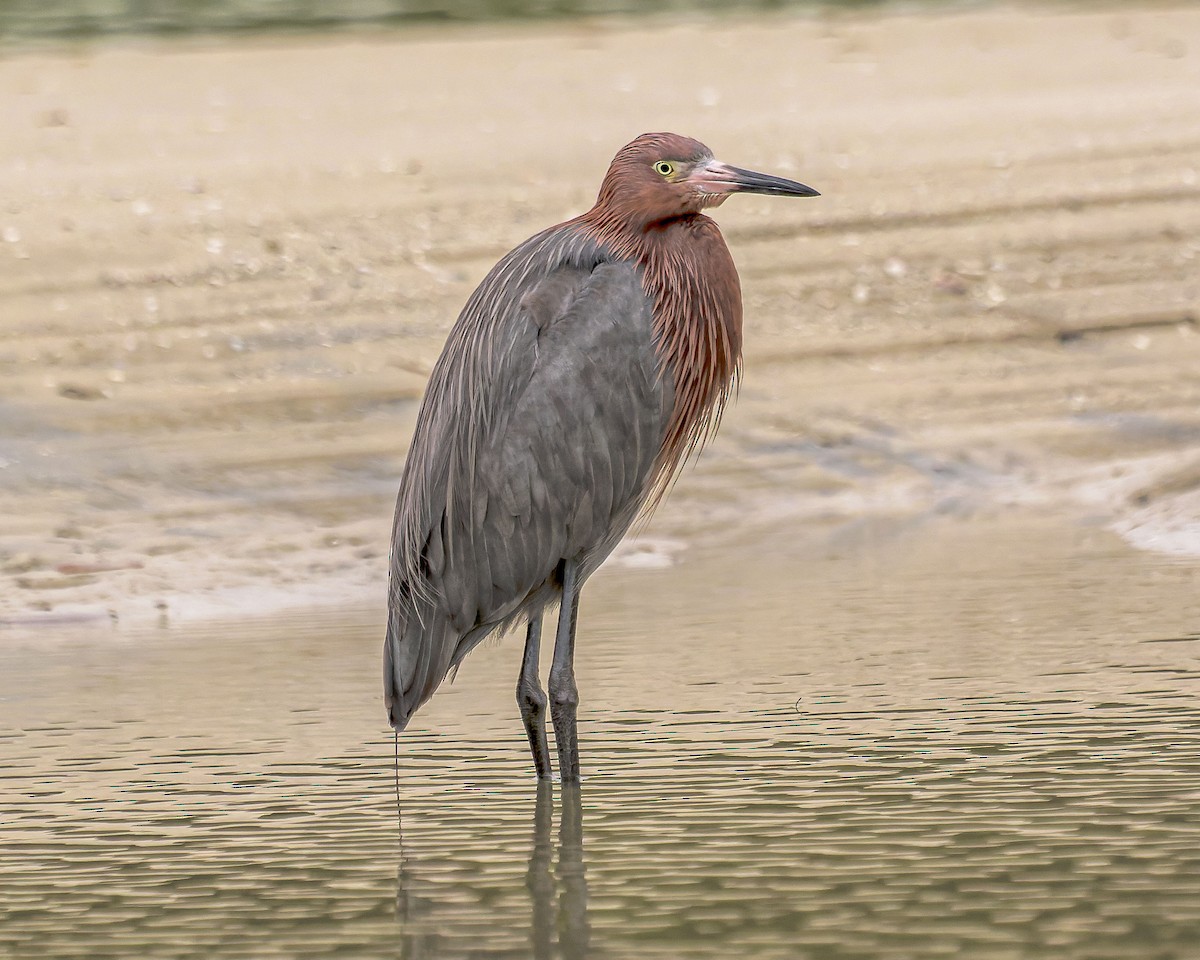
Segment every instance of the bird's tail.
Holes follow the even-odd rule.
[[[459,636],[446,615],[427,602],[391,603],[384,649],[384,685],[385,701],[391,726],[400,732],[404,729],[414,712],[432,696],[447,674]]]

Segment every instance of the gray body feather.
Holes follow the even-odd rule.
[[[562,560],[579,561],[581,582],[599,566],[627,531],[652,488],[674,395],[670,371],[661,368],[653,332],[653,305],[644,292],[640,267],[617,259],[568,223],[532,237],[499,262],[467,302],[431,375],[402,478],[393,533],[385,662],[385,693],[392,724],[400,730],[451,670],[487,635],[535,614],[559,598],[555,572]]]

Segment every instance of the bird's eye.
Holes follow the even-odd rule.
[[[664,160],[660,160],[654,164],[654,168],[657,173],[664,177],[669,177],[673,175],[675,171],[675,166],[671,162]]]

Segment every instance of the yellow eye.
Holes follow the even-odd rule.
[[[671,162],[664,160],[660,160],[654,164],[654,170],[663,177],[671,177],[675,172],[675,166]]]

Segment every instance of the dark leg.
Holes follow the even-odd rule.
[[[538,677],[542,615],[540,610],[530,616],[521,672],[517,687],[517,700],[529,742],[538,779],[548,781],[551,777],[551,771],[544,717],[546,695],[540,685]]]
[[[573,659],[579,589],[578,580],[578,567],[575,561],[564,560],[561,565],[562,598],[555,647],[549,681],[550,705],[559,757],[560,778],[564,784],[579,782],[579,765],[576,721],[578,697],[573,668]]]

